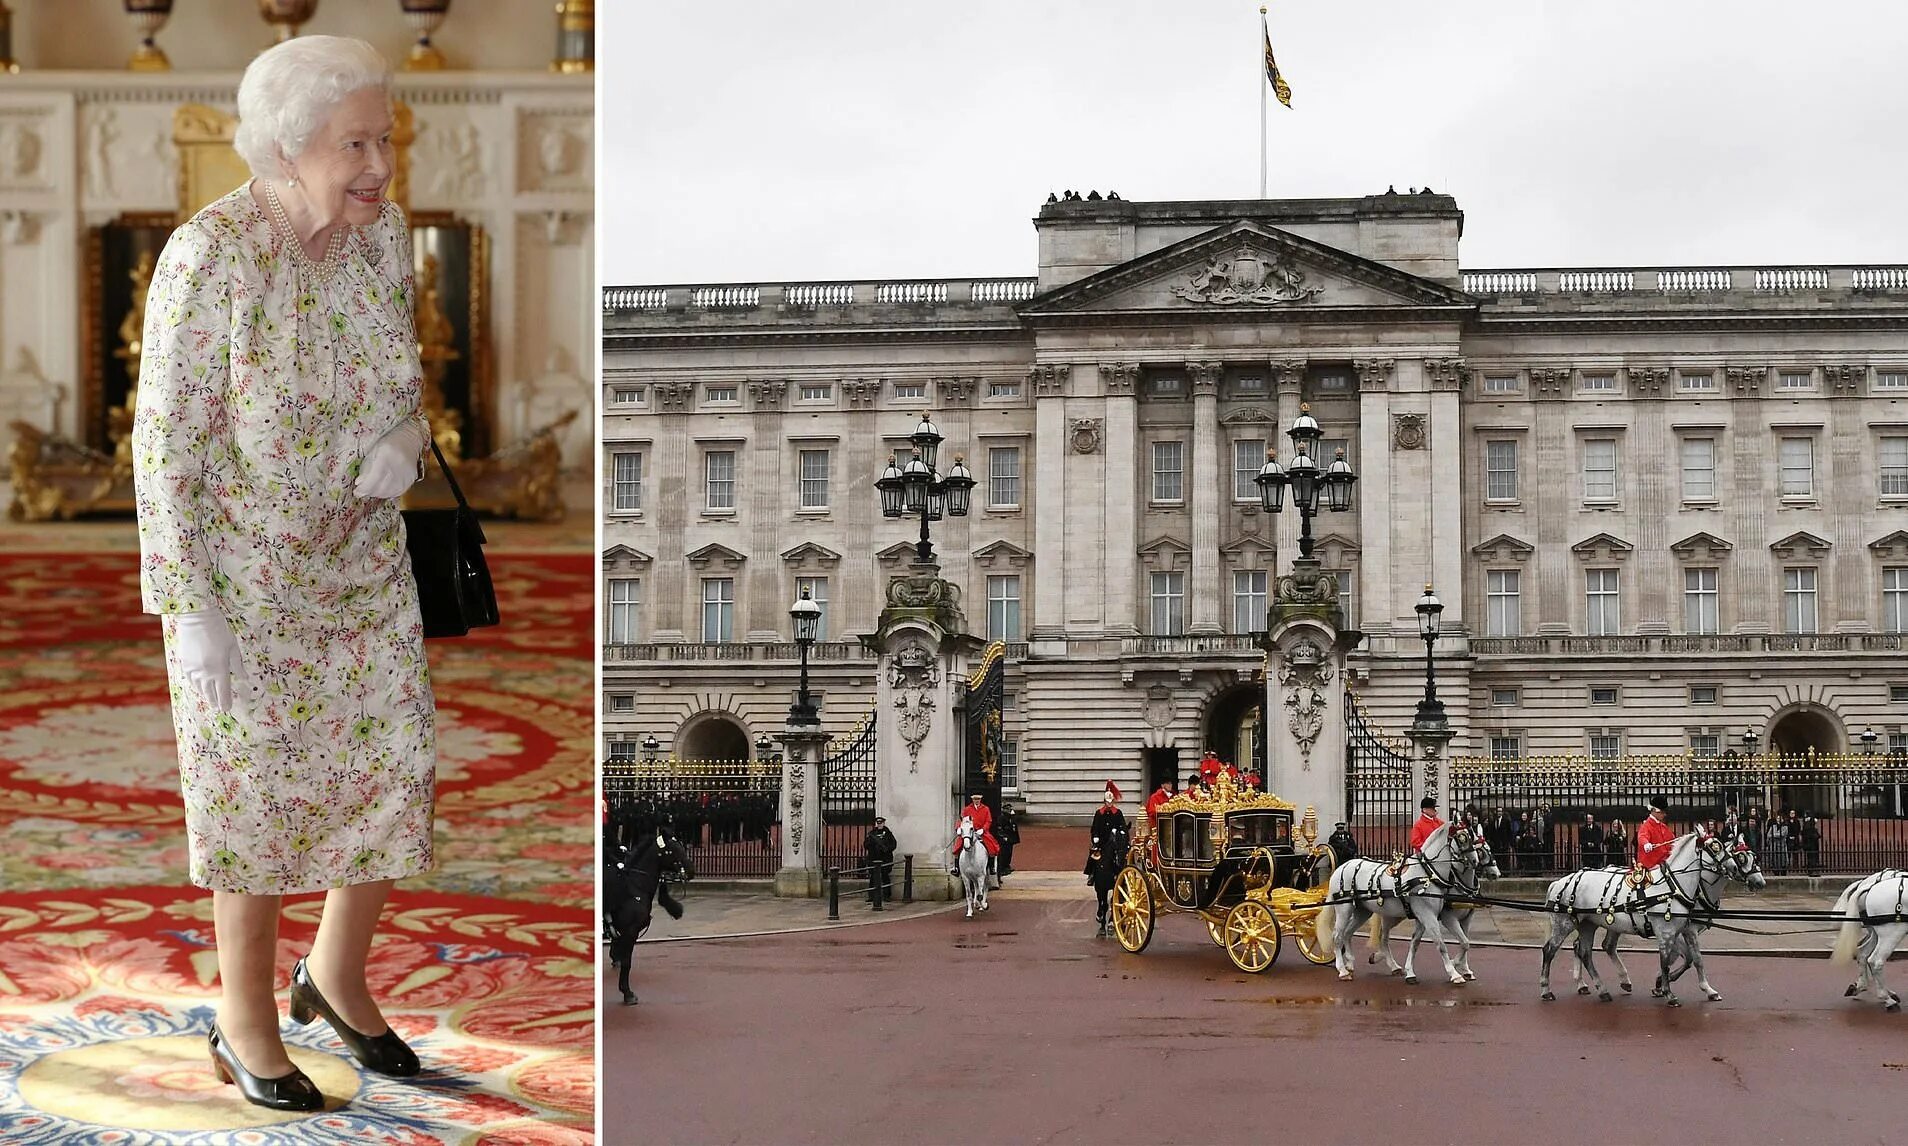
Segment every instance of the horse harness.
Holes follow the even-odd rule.
[[[1634,885],[1628,876],[1608,883],[1596,907],[1587,911],[1572,906],[1582,881],[1589,871],[1583,868],[1566,878],[1556,896],[1546,898],[1546,908],[1558,913],[1585,914],[1602,918],[1605,928],[1613,926],[1617,915],[1627,915],[1641,937],[1655,938],[1651,916],[1657,907],[1667,903],[1685,908],[1690,914],[1713,914],[1721,911],[1721,905],[1705,891],[1700,877],[1706,856],[1721,862],[1705,841],[1698,841],[1695,867],[1679,869],[1670,867],[1667,859],[1663,865],[1664,890],[1654,894],[1643,894],[1648,886],[1647,876],[1642,886]],[[1698,873],[1693,896],[1683,891],[1677,877]],[[1666,920],[1673,912],[1665,911]]]

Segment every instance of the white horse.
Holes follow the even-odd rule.
[[[1884,986],[1882,975],[1885,964],[1908,931],[1908,873],[1891,869],[1873,874],[1849,886],[1838,899],[1835,910],[1845,916],[1831,962],[1843,966],[1859,961],[1859,977],[1845,990],[1845,997],[1855,997],[1871,984],[1887,1011],[1899,1011],[1902,1000]]]
[[[1331,944],[1339,979],[1351,980],[1355,961],[1350,952],[1350,937],[1371,915],[1380,914],[1394,920],[1414,917],[1421,933],[1429,936],[1436,945],[1451,984],[1461,985],[1469,980],[1451,956],[1440,920],[1449,899],[1477,894],[1478,873],[1489,851],[1475,831],[1448,822],[1432,833],[1418,853],[1406,859],[1395,876],[1387,863],[1365,858],[1349,860],[1334,870],[1325,904],[1319,912],[1315,934],[1320,945]],[[1415,942],[1403,969],[1406,982],[1417,983],[1413,962]]]
[[[1446,901],[1438,920],[1440,927],[1457,938],[1459,947],[1456,963],[1466,982],[1477,978],[1467,963],[1472,944],[1466,928],[1476,908],[1472,906],[1452,906],[1458,899]],[[1402,975],[1405,969],[1391,956],[1389,944],[1392,919],[1381,913],[1374,916],[1368,962],[1375,963],[1382,957],[1390,975]],[[1502,875],[1494,856],[1486,845],[1480,852],[1476,873],[1476,880],[1498,879]],[[1413,961],[1416,947],[1426,934],[1422,926],[1414,926],[1407,953],[1407,966]]]
[[[963,816],[956,834],[956,839],[961,842],[958,857],[958,870],[964,887],[966,899],[966,918],[972,918],[977,910],[987,911],[989,856],[986,850],[983,833],[974,826],[970,818]]]
[[[1681,1006],[1671,985],[1686,969],[1695,969],[1700,987],[1711,1002],[1722,997],[1707,980],[1698,935],[1707,922],[1695,916],[1719,911],[1725,880],[1738,879],[1753,890],[1766,884],[1753,852],[1739,842],[1732,847],[1723,839],[1700,828],[1675,839],[1669,859],[1650,871],[1643,887],[1630,886],[1626,869],[1581,870],[1550,883],[1545,903],[1552,914],[1550,936],[1544,944],[1540,981],[1541,999],[1555,1000],[1549,981],[1551,962],[1569,934],[1575,933],[1575,958],[1605,1002],[1613,999],[1597,973],[1591,956],[1599,928],[1608,932],[1604,949],[1617,964],[1623,990],[1631,990],[1628,973],[1615,949],[1621,933],[1656,938],[1659,950],[1659,977],[1652,995],[1665,998],[1669,1006]],[[1676,970],[1674,960],[1679,954],[1686,963]]]

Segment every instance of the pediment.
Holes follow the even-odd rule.
[[[1769,548],[1779,556],[1788,559],[1800,557],[1820,558],[1826,556],[1832,547],[1832,542],[1806,531],[1797,531],[1771,544]]]
[[[1501,533],[1472,547],[1471,551],[1474,555],[1490,560],[1503,560],[1524,561],[1534,550],[1534,546],[1508,534]]]
[[[1378,309],[1450,310],[1453,317],[1475,308],[1475,299],[1450,287],[1258,222],[1242,220],[1191,237],[1039,296],[1020,311],[1028,319],[1111,312],[1211,315],[1242,311],[1260,315],[1268,311],[1358,311]]]
[[[739,569],[746,561],[747,556],[719,543],[710,543],[686,554],[688,563],[699,570],[714,569],[720,571]]]
[[[1606,532],[1600,532],[1571,546],[1572,552],[1582,557],[1602,560],[1621,559],[1633,551],[1634,546]]]
[[[999,539],[972,551],[972,555],[976,563],[986,568],[1023,568],[1032,560],[1033,553],[1004,539]]]
[[[831,567],[839,563],[842,555],[814,542],[803,542],[781,553],[782,560],[791,566],[806,567]]]
[[[1318,537],[1315,541],[1314,551],[1328,569],[1346,570],[1356,561],[1361,552],[1361,547],[1355,539],[1342,534],[1332,533]]]
[[[1149,570],[1166,571],[1189,568],[1191,549],[1186,543],[1170,536],[1161,536],[1139,547],[1137,554],[1143,566]]]
[[[615,572],[640,570],[653,562],[652,556],[628,545],[619,543],[604,550],[601,556],[602,567],[605,572]]]
[[[1677,557],[1685,559],[1715,559],[1734,550],[1731,542],[1704,531],[1700,531],[1671,544],[1669,548]]]
[[[876,552],[875,557],[881,564],[890,566],[906,562],[912,562],[915,558],[917,548],[915,542],[897,542]]]
[[[1220,420],[1222,424],[1233,425],[1264,423],[1276,424],[1278,420],[1275,411],[1268,407],[1260,406],[1247,406],[1227,413]]]
[[[1898,530],[1869,543],[1868,547],[1880,557],[1898,559],[1908,556],[1908,531]]]
[[[1264,538],[1253,534],[1244,534],[1219,546],[1220,552],[1235,556],[1244,554],[1261,555],[1269,555],[1276,552],[1276,546]]]

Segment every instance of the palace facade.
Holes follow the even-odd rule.
[[[603,454],[605,755],[633,758],[645,736],[681,758],[737,759],[783,723],[798,671],[787,607],[805,590],[826,610],[810,671],[827,727],[845,732],[870,712],[876,661],[855,638],[873,629],[887,579],[911,559],[919,519],[884,520],[873,483],[926,414],[977,478],[971,514],[932,526],[943,577],[961,587],[971,631],[1008,642],[1010,779],[1033,815],[1085,815],[1109,776],[1133,791],[1217,748],[1229,760],[1251,754],[1268,594],[1297,552],[1298,515],[1263,513],[1252,477],[1304,407],[1359,474],[1352,511],[1317,518],[1318,555],[1340,576],[1341,606],[1364,639],[1352,658],[1352,686],[1375,726],[1402,733],[1424,686],[1424,651],[1412,607],[1429,581],[1446,603],[1436,671],[1461,756],[1719,754],[1753,730],[1765,749],[1849,751],[1871,727],[1884,747],[1908,744],[1908,279],[1902,266],[1767,266],[1473,270],[1460,263],[1463,216],[1452,198],[1427,192],[1332,200],[1143,202],[1093,198],[1046,203],[1035,221],[1038,275],[995,279],[636,286],[604,290]]]

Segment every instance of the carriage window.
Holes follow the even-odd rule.
[[[1174,818],[1173,856],[1177,859],[1191,859],[1197,852],[1198,846],[1196,838],[1198,829],[1196,818],[1191,813],[1182,813]]]

